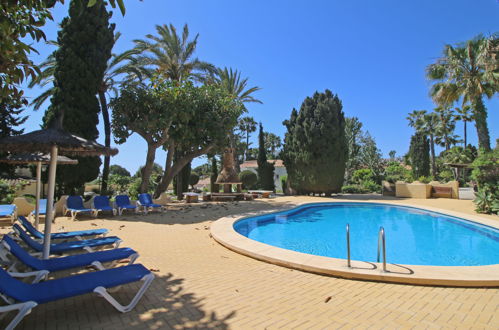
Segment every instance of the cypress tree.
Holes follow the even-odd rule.
[[[417,133],[411,137],[409,153],[410,160],[412,168],[412,174],[414,179],[417,179],[422,176],[429,176],[430,173],[429,140],[426,135],[421,133]]]
[[[55,91],[51,101],[51,105],[44,115],[44,123],[47,127],[57,115],[64,114],[63,127],[69,132],[90,140],[96,140],[98,136],[97,123],[100,109],[97,97],[98,89],[102,80],[114,42],[113,32],[115,24],[109,24],[111,13],[107,12],[104,1],[98,0],[96,4],[89,8],[87,0],[71,0],[68,16],[61,23],[62,28],[58,34],[58,42],[60,46],[55,55],[56,61],[54,76]],[[99,157],[77,157],[79,164],[70,168],[61,168],[58,172],[58,178],[62,183],[66,194],[77,188],[82,187],[84,183],[95,179],[98,175],[101,162]]]
[[[348,153],[345,135],[345,120],[341,100],[328,89],[323,93],[314,93],[313,97],[307,97],[302,104],[299,113],[296,109],[292,110],[291,117],[283,123],[287,128],[282,155],[288,174],[289,185],[300,194],[321,193],[328,195],[340,191],[344,180],[345,166]]]
[[[258,185],[261,189],[268,190],[275,190],[274,177],[274,171],[275,167],[274,164],[268,162],[267,160],[265,144],[265,136],[262,125],[260,122],[259,131],[259,150],[257,160],[258,169],[257,167],[258,179]]]
[[[21,117],[20,115],[22,111],[22,106],[28,102],[22,98],[21,99],[14,97],[6,97],[1,99],[0,100],[0,138],[16,135],[24,134],[24,129],[16,129],[15,127],[22,125],[27,119],[27,116]],[[14,174],[15,166],[8,164],[4,163],[0,163],[0,174],[11,176]],[[5,157],[6,153],[0,153],[0,157]]]

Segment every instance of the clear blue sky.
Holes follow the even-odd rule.
[[[248,104],[249,115],[262,122],[265,130],[284,137],[285,129],[281,122],[288,118],[293,107],[299,108],[303,99],[317,91],[329,89],[338,94],[343,103],[345,116],[357,116],[373,136],[385,156],[392,149],[399,155],[406,154],[412,129],[407,126],[406,113],[416,109],[431,109],[435,107],[428,95],[430,83],[425,79],[425,67],[439,57],[445,44],[465,41],[481,33],[486,34],[499,31],[499,2],[495,0],[428,0],[408,1],[390,0],[376,1],[364,0],[356,1],[310,0],[306,1],[276,0],[271,1],[197,0],[126,0],[126,16],[115,11],[113,19],[122,35],[114,51],[120,52],[133,47],[132,41],[155,31],[155,25],[172,23],[179,29],[187,22],[192,36],[199,32],[197,57],[221,67],[226,66],[239,69],[249,80],[251,86],[257,85],[263,89],[255,94],[264,104]],[[145,142],[135,134],[123,145],[117,146],[121,152],[111,160],[111,164],[120,164],[133,172],[145,162]],[[485,102],[489,112],[489,125],[492,145],[499,136],[499,101],[496,95],[493,100]],[[26,131],[37,129],[45,108],[37,112],[27,111],[30,117],[26,124]],[[41,43],[35,45],[41,56],[33,56],[36,62],[43,60],[53,49]],[[58,24],[67,13],[68,0],[65,6],[59,4],[54,10],[55,20]],[[49,22],[44,29],[49,39],[56,39],[57,25]],[[468,132],[471,143],[476,144],[476,131],[472,126]],[[163,166],[165,157],[163,151],[158,151],[156,161]],[[40,90],[27,90],[27,96],[37,96]],[[462,135],[462,125],[458,124],[456,133]],[[202,159],[195,161],[194,166],[204,163]],[[99,141],[103,142],[103,127]],[[252,141],[257,141],[255,133]]]

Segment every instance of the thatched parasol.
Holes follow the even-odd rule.
[[[64,113],[60,113],[58,117],[51,123],[53,124],[50,128],[36,131],[21,135],[8,137],[0,139],[0,151],[11,152],[40,152],[45,153],[50,152],[50,159],[47,203],[44,233],[44,241],[43,258],[48,259],[50,252],[51,224],[52,224],[56,173],[58,152],[67,155],[89,156],[108,155],[114,155],[118,153],[118,150],[114,148],[108,148],[94,141],[87,140],[69,133],[62,129],[63,117]]]
[[[45,165],[50,163],[50,155],[41,153],[34,153],[32,154],[24,153],[22,154],[10,154],[5,158],[0,160],[0,162],[12,164],[37,164],[37,171],[36,192],[35,215],[35,226],[38,230],[39,220],[39,205],[41,185],[41,168],[42,164]],[[78,160],[71,159],[64,156],[57,156],[57,165],[74,165],[78,164]]]

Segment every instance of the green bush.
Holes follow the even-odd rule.
[[[369,181],[364,181],[361,185],[362,188],[368,192],[372,192],[379,193],[381,192],[381,185],[378,184],[372,180],[367,180]]]
[[[254,187],[258,181],[258,179],[257,174],[252,171],[248,170],[246,170],[239,173],[239,177],[242,183],[244,189],[250,189],[254,188]]]
[[[287,181],[287,175],[284,175],[280,177],[282,190],[283,193],[286,193]]]
[[[363,184],[364,182],[371,181],[375,181],[375,176],[371,169],[360,169],[355,171],[354,171],[351,178],[352,183],[359,184]]]
[[[16,190],[16,186],[8,184],[9,183],[3,180],[0,180],[0,203],[3,204],[11,204],[16,196],[15,194]]]
[[[477,197],[474,202],[477,206],[477,212],[484,213],[498,213],[499,209],[499,150],[496,146],[495,150],[488,152],[481,151],[479,156],[474,161],[472,164],[473,170],[471,175],[472,179],[476,181],[479,190],[477,194]]]
[[[416,180],[422,183],[428,183],[432,181],[433,181],[433,177],[431,176],[421,176]]]
[[[346,185],[342,187],[341,192],[343,193],[360,194],[364,194],[369,192],[368,190],[363,187],[359,185]]]
[[[410,170],[406,169],[401,163],[394,161],[389,163],[387,167],[385,169],[385,180],[391,183],[395,183],[398,181],[407,181],[411,180],[411,174]]]

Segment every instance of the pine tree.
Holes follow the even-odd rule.
[[[56,59],[56,65],[54,75],[54,83],[55,89],[51,104],[44,117],[44,123],[47,127],[57,115],[64,114],[63,128],[69,132],[90,140],[96,140],[98,136],[97,123],[100,109],[97,97],[98,89],[102,80],[114,42],[113,32],[115,24],[108,24],[111,14],[107,12],[104,1],[100,0],[92,7],[88,7],[88,0],[71,0],[68,17],[65,18],[61,24],[62,29],[58,32],[58,42],[60,46],[55,55]],[[101,162],[98,157],[78,157],[79,164],[70,168],[61,168],[58,172],[59,179],[63,184],[66,193],[70,192],[98,176]]]
[[[417,180],[420,176],[429,176],[430,173],[429,140],[423,133],[417,133],[411,137],[409,153],[410,162],[412,167],[412,172],[413,178]]]
[[[274,171],[275,167],[273,163],[268,163],[267,158],[265,144],[265,135],[262,124],[260,122],[259,131],[259,149],[257,161],[258,167],[257,171],[258,175],[258,185],[261,189],[268,190],[275,190],[274,177]]]
[[[348,153],[345,135],[345,120],[340,99],[327,89],[324,93],[316,93],[311,97],[307,97],[302,104],[299,113],[296,109],[292,109],[291,118],[283,123],[287,128],[283,151],[283,160],[288,173],[288,180],[291,187],[301,194],[316,193],[324,193],[328,195],[335,192],[339,192],[343,183],[345,170],[345,165]]]

